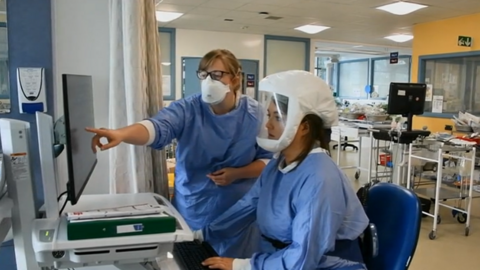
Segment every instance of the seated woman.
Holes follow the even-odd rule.
[[[259,83],[260,101],[267,110],[262,133],[257,138],[258,145],[277,154],[264,169],[259,179],[248,193],[239,201],[207,227],[196,233],[197,238],[212,241],[226,240],[241,234],[250,224],[256,221],[262,234],[261,250],[248,259],[213,257],[202,263],[212,269],[237,270],[263,269],[268,270],[303,270],[326,269],[357,270],[366,269],[363,262],[358,238],[367,226],[369,221],[348,179],[327,154],[323,131],[325,123],[329,124],[332,120],[331,112],[323,105],[333,101],[333,96],[317,90],[323,82],[311,73],[303,71],[287,71],[268,76]]]

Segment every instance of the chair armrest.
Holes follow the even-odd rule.
[[[364,259],[370,259],[374,258],[378,256],[379,244],[378,235],[376,227],[373,223],[370,223],[365,230],[363,236],[362,243],[362,247]]]

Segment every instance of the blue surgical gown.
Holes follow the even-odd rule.
[[[173,139],[177,139],[175,178],[175,184],[173,204],[193,231],[204,227],[237,202],[250,190],[257,178],[245,179],[239,179],[230,185],[226,186],[218,186],[206,175],[221,169],[232,167],[244,167],[256,160],[263,159],[270,159],[273,155],[259,147],[256,143],[256,139],[263,114],[257,101],[247,96],[241,96],[235,109],[225,115],[215,115],[210,106],[201,100],[201,95],[197,94],[174,102],[168,107],[163,109],[156,115],[149,119],[154,125],[156,135],[151,147],[161,149],[170,143]],[[249,229],[236,239],[226,242],[213,243],[214,248],[223,256],[249,256],[257,248],[254,241],[249,241],[250,238],[258,238],[256,225],[251,225]]]
[[[247,195],[208,226],[202,230],[205,240],[209,241],[234,236],[240,234],[247,228],[247,224],[257,221],[261,234],[266,237],[285,243],[286,247],[274,248],[270,242],[262,240],[260,251],[254,254],[250,261],[252,269],[258,270],[263,269],[267,270],[328,269],[356,270],[364,268],[358,238],[367,226],[369,221],[362,206],[350,184],[349,180],[328,155],[317,148],[313,150],[299,165],[290,171],[279,168],[279,160],[273,159],[264,169],[258,181]]]

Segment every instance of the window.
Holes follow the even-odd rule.
[[[369,83],[369,59],[362,59],[360,60],[355,60],[340,62],[338,65],[338,92],[340,97],[357,98],[367,98],[367,93],[365,92],[365,88]]]
[[[378,93],[378,98],[385,98],[388,96],[390,84],[392,82],[410,82],[410,63],[411,59],[410,56],[400,56],[397,64],[391,64],[389,59],[372,59],[373,71],[373,82],[372,82],[374,90]]]
[[[275,73],[288,70],[310,70],[310,39],[275,36],[271,36],[265,35],[265,51],[264,72],[264,76]]]
[[[452,113],[456,114],[460,111],[465,111],[476,114],[480,113],[480,55],[466,56],[431,59],[420,59],[420,69],[421,75],[419,79],[432,87],[432,95],[427,95],[427,99],[425,105],[425,112],[432,112],[432,100],[434,96],[443,96],[443,104],[442,113]]]
[[[165,28],[160,28],[159,31],[160,46],[161,56],[162,80],[162,86],[163,96],[164,100],[175,100],[175,62],[175,29]]]
[[[315,75],[321,78],[325,81],[327,81],[326,74],[327,76],[327,69],[326,64],[325,64],[328,59],[327,57],[315,57]]]

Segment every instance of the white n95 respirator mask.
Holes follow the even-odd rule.
[[[210,76],[207,76],[207,78],[203,80],[202,80],[201,84],[202,100],[206,103],[214,105],[221,103],[225,98],[226,94],[230,91],[230,87],[217,80],[213,80]]]
[[[264,114],[257,139],[258,146],[268,151],[275,153],[280,152],[289,146],[292,142],[303,119],[306,115],[311,114],[317,115],[323,120],[324,124],[333,123],[338,116],[334,99],[328,86],[325,82],[316,76],[309,72],[297,70],[291,70],[270,75],[260,81],[259,86],[259,102]]]

